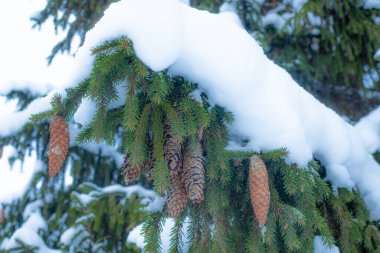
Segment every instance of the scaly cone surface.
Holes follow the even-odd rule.
[[[128,185],[135,181],[141,174],[143,171],[151,169],[153,164],[153,160],[148,160],[145,164],[138,166],[134,166],[130,164],[130,161],[129,154],[125,154],[121,170],[121,174],[124,176],[125,184]]]
[[[183,170],[182,179],[185,185],[186,191],[189,199],[194,203],[201,203],[204,199],[205,177],[204,159],[200,143],[196,148],[192,149],[188,142],[184,150],[183,157]]]
[[[249,174],[249,178],[250,196],[251,202],[255,216],[261,228],[264,226],[266,222],[269,209],[270,199],[269,183],[268,174],[265,164],[261,158],[257,155],[253,155],[250,159]]]
[[[174,172],[174,174],[178,174],[178,173],[183,170],[177,168],[182,158],[181,148],[181,144],[179,139],[177,138],[179,137],[173,136],[170,132],[170,126],[168,121],[166,119],[165,124],[164,133],[165,137],[164,144],[164,152],[165,160],[167,161],[170,174],[171,176]],[[178,167],[182,167],[182,165]]]
[[[68,153],[69,145],[70,141],[69,132],[68,126],[64,118],[56,114],[52,119],[50,127],[50,138],[49,157],[48,168],[49,176],[52,177],[56,176],[59,171],[63,165]]]
[[[173,173],[170,173],[170,184],[167,197],[167,202],[166,204],[168,212],[168,216],[171,218],[174,218],[181,214],[185,207],[188,199],[185,186],[183,181],[181,180],[181,176],[183,168],[181,163],[178,163],[178,165],[174,171],[173,169]]]

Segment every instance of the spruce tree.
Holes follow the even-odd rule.
[[[169,217],[175,217],[170,237],[170,252],[181,252],[182,243],[186,243],[190,252],[313,252],[313,238],[318,235],[329,245],[336,244],[342,252],[380,252],[380,222],[371,220],[359,191],[342,188],[336,189],[325,179],[326,170],[318,160],[311,161],[305,170],[285,162],[287,150],[283,149],[260,153],[226,150],[229,140],[228,127],[233,121],[233,115],[224,108],[210,103],[206,93],[202,93],[200,102],[191,96],[198,84],[187,82],[181,77],[170,76],[165,71],[153,72],[138,59],[128,38],[122,37],[104,43],[91,50],[95,58],[90,76],[67,91],[67,95],[60,101],[57,96],[52,100],[51,110],[31,116],[31,121],[17,134],[0,138],[1,145],[13,145],[18,150],[18,158],[23,159],[28,152],[36,151],[43,168],[36,174],[23,197],[3,207],[4,213],[0,218],[0,242],[8,240],[33,217],[43,217],[47,224],[33,231],[47,247],[65,252],[140,252],[137,246],[126,242],[129,232],[142,222],[146,252],[160,252],[162,226]],[[380,27],[377,20],[380,10],[364,8],[364,2],[343,0],[333,2],[308,0],[299,10],[286,1],[239,1],[228,3],[235,7],[245,28],[259,40],[270,57],[289,71],[296,80],[320,99],[354,122],[380,103],[378,97],[374,96],[379,88],[379,62],[372,57],[380,46]],[[111,1],[58,1],[50,0],[43,11],[33,19],[36,25],[41,25],[50,17],[54,18],[56,27],[68,28],[67,37],[53,49],[50,61],[58,51],[69,51],[74,33],[82,36],[95,24]],[[65,164],[54,179],[48,177],[49,128],[56,117],[60,117],[78,131],[74,145],[70,146]],[[251,178],[267,178],[270,195],[269,209],[266,220],[255,212]],[[72,118],[84,99],[91,99],[96,104],[96,112],[91,122],[83,126],[75,125]],[[114,154],[88,151],[84,145],[92,142],[107,144],[125,156],[122,164]],[[19,109],[23,110],[34,98],[29,92],[13,91],[6,96],[20,100]],[[161,196],[168,194],[163,210],[146,210],[146,203],[156,196],[152,190]],[[190,3],[195,7],[216,12],[224,1],[197,0]],[[20,240],[17,246],[3,252],[38,252],[42,250],[32,243]],[[264,20],[268,13],[291,17],[280,27]],[[114,108],[109,105],[118,98],[117,90],[122,85],[125,90],[125,104]],[[255,176],[251,172],[259,162],[260,169],[265,166],[268,176]],[[69,185],[65,185],[65,170],[69,169],[74,181]],[[76,20],[69,24],[68,19],[71,14],[75,14]],[[187,237],[183,240],[185,228]],[[118,184],[129,184],[125,187]]]

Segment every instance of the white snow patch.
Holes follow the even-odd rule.
[[[76,192],[73,192],[73,193],[79,201],[83,206],[87,206],[88,204],[94,200],[95,199],[87,194],[83,194],[85,193],[80,194]]]
[[[379,59],[380,61],[380,49],[378,49],[375,54],[374,57],[375,59]],[[380,22],[379,20],[379,24],[380,26]],[[380,21],[380,18],[379,19]]]
[[[28,204],[25,208],[23,214],[23,218],[26,219],[33,213],[40,210],[40,209],[43,205],[42,200],[37,200]]]
[[[4,35],[12,35],[2,37],[0,52],[0,64],[5,67],[0,76],[0,94],[7,93],[14,89],[29,89],[38,93],[43,94],[54,88],[63,88],[63,83],[59,80],[65,75],[62,75],[62,70],[69,66],[73,60],[71,56],[58,54],[52,64],[48,68],[46,59],[50,54],[51,50],[57,42],[63,39],[64,33],[57,35],[53,23],[52,18],[46,22],[41,30],[31,28],[33,23],[29,18],[37,13],[35,12],[44,8],[46,4],[46,0],[19,0],[17,1],[2,1],[1,6],[2,13],[0,16],[0,29]]]
[[[23,195],[34,173],[45,167],[41,167],[41,161],[38,161],[35,152],[32,152],[30,156],[26,156],[22,164],[20,160],[15,161],[12,167],[9,166],[8,158],[15,157],[16,153],[15,147],[7,146],[3,146],[3,155],[0,161],[0,203],[11,203],[15,199]]]
[[[161,252],[169,252],[170,246],[170,233],[175,224],[175,223],[174,219],[170,218],[169,218],[165,220],[161,234],[161,239],[162,243]],[[130,233],[127,239],[127,242],[131,243],[135,243],[139,248],[143,249],[145,245],[144,238],[142,232],[142,224],[137,226],[130,232]],[[183,226],[182,231],[183,234],[182,239],[183,244],[181,248],[182,252],[187,252],[188,250],[187,235],[187,229],[189,220],[187,219],[186,219]]]
[[[0,249],[6,250],[10,250],[17,247],[19,245],[17,241],[20,241],[30,246],[36,247],[38,251],[35,252],[42,253],[60,253],[61,251],[48,248],[43,240],[38,233],[39,230],[47,230],[47,225],[39,210],[32,213],[29,217],[27,221],[23,224],[21,228],[17,229],[9,239],[7,239],[1,244]]]
[[[76,112],[75,111],[74,117],[74,121],[84,126],[90,123],[93,119],[96,113],[96,103],[89,98],[84,98],[81,103],[81,104]]]
[[[52,108],[50,103],[52,98],[56,93],[65,94],[63,90],[53,90],[45,96],[34,100],[28,105],[26,109],[21,111],[17,111],[15,102],[17,101],[12,101],[8,103],[1,99],[0,102],[0,106],[3,110],[0,110],[0,117],[5,124],[0,124],[0,136],[4,136],[14,134],[21,130],[24,125],[28,122],[31,115],[46,111]]]
[[[364,8],[368,9],[377,8],[375,9],[380,9],[380,1],[378,0],[365,0],[364,4]]]
[[[364,117],[360,119],[360,120],[355,126],[355,127],[360,133],[363,138],[365,144],[369,153],[373,153],[376,151],[380,150],[380,106],[377,107],[377,108]]]
[[[135,243],[138,248],[143,249],[145,245],[144,238],[142,232],[142,228],[143,224],[141,224],[132,229],[132,230],[129,234],[127,240],[128,243]]]
[[[64,245],[77,245],[80,241],[81,243],[83,239],[89,236],[88,232],[86,230],[83,225],[80,224],[80,225],[73,227],[71,227],[64,232],[61,236],[60,238],[60,242]]]
[[[330,247],[326,245],[323,241],[321,236],[315,236],[314,241],[314,253],[340,253],[339,249],[338,247],[334,245]]]

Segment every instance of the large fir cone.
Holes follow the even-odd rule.
[[[249,180],[250,194],[251,202],[255,216],[261,228],[264,226],[266,222],[269,209],[270,199],[269,183],[268,174],[265,164],[261,158],[257,155],[253,155],[250,160],[249,173]]]
[[[183,168],[182,179],[185,185],[186,191],[189,199],[194,203],[199,203],[204,200],[205,175],[204,163],[204,158],[202,152],[200,144],[197,149],[192,150],[189,144],[184,148],[183,159]]]
[[[183,166],[178,166],[182,158],[181,148],[181,144],[179,139],[176,137],[171,135],[170,130],[170,125],[167,119],[165,122],[164,135],[165,135],[164,144],[164,152],[165,160],[167,161],[170,174],[170,175],[179,173],[179,169],[177,169],[182,167]]]
[[[68,126],[64,118],[58,115],[53,117],[50,126],[50,138],[49,157],[48,168],[49,176],[54,177],[62,167],[67,156],[70,141],[69,132]]]
[[[170,184],[167,196],[167,201],[166,205],[168,212],[168,216],[172,218],[176,217],[181,214],[185,207],[188,199],[184,183],[181,179],[181,175],[174,173],[170,175]],[[175,170],[179,171],[183,170],[181,169],[182,165],[178,163],[178,168]]]

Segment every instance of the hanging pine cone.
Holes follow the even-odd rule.
[[[178,174],[174,173],[170,175],[170,184],[167,196],[167,201],[166,206],[168,211],[168,215],[170,218],[174,218],[181,214],[185,207],[188,199],[184,183],[182,182],[180,174]],[[182,171],[182,165],[178,163],[178,168],[175,169],[179,172]]]
[[[177,167],[183,167],[178,165],[182,158],[181,149],[181,144],[179,138],[171,135],[170,130],[170,124],[167,119],[166,121],[165,119],[164,138],[165,136],[164,143],[164,152],[165,160],[167,161],[170,174],[170,175],[174,174],[178,174],[179,169],[178,171]]]
[[[153,161],[154,160],[150,159],[144,164],[140,166],[132,166],[130,163],[129,153],[124,156],[124,158],[121,170],[121,174],[124,176],[125,184],[128,185],[133,182],[140,176],[143,171],[147,170],[152,171],[149,169],[151,169],[153,165]]]
[[[64,118],[58,115],[53,117],[50,126],[50,141],[49,154],[48,171],[50,177],[54,177],[62,167],[67,156],[70,141],[69,132],[68,126]]]
[[[143,172],[147,170],[150,174],[152,173],[152,169],[154,161],[152,151],[153,153],[153,144],[151,140],[149,140],[148,147],[149,160],[142,165],[138,166],[132,166],[130,162],[130,158],[128,153],[124,157],[123,163],[121,169],[121,175],[123,175],[124,176],[125,184],[128,185],[136,180],[141,174]]]
[[[183,170],[182,179],[185,185],[188,197],[194,203],[199,203],[204,200],[205,175],[204,162],[204,158],[202,152],[200,144],[196,149],[192,150],[189,144],[184,148],[183,159]]]
[[[251,202],[255,216],[261,228],[264,226],[266,222],[269,209],[270,199],[269,183],[268,174],[265,164],[261,158],[257,155],[253,155],[250,160],[249,173],[249,180],[250,194]]]

